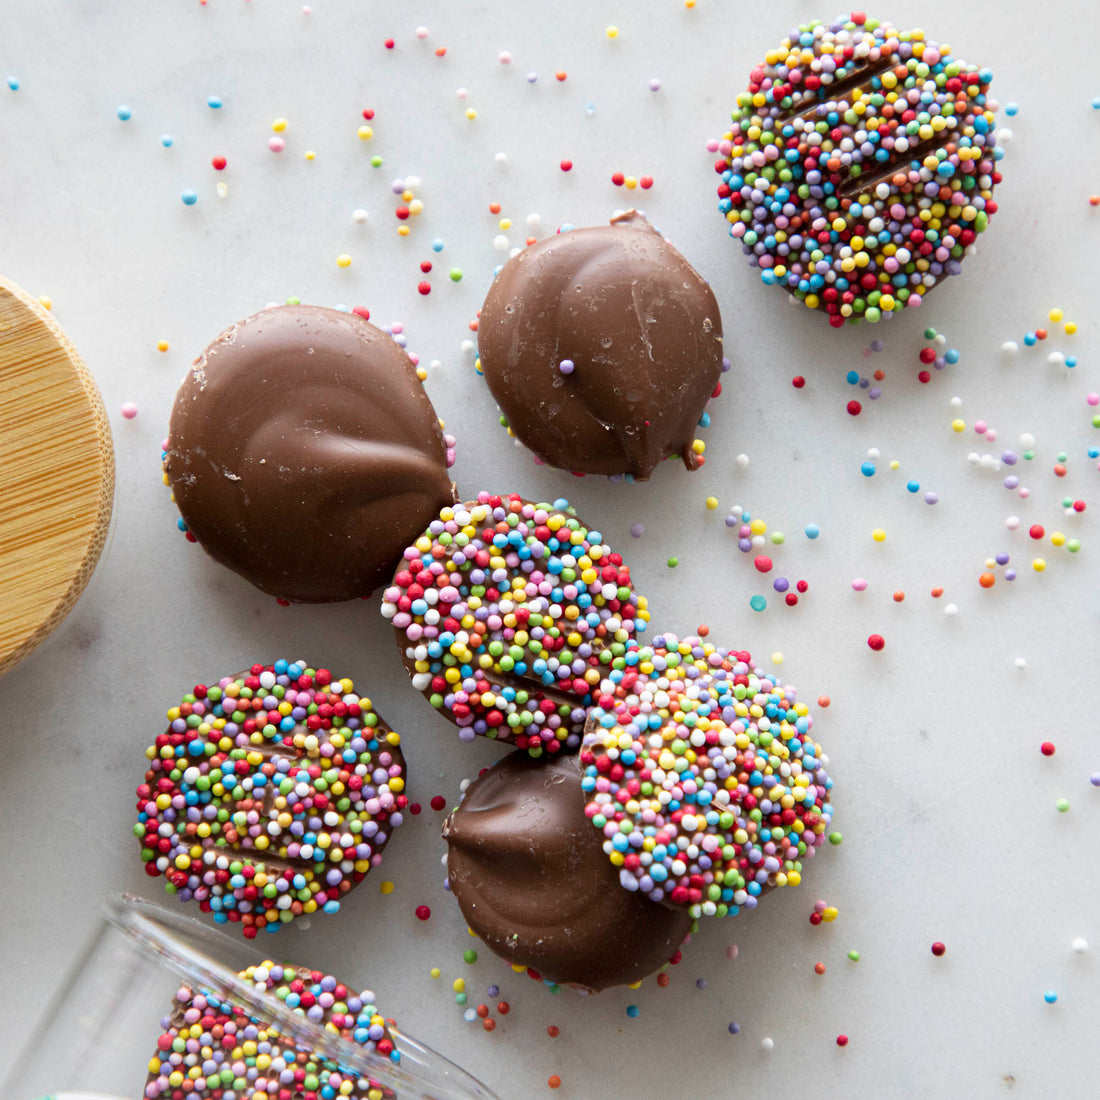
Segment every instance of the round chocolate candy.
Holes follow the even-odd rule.
[[[292,601],[323,602],[363,597],[390,575],[404,548],[455,495],[447,468],[454,457],[410,358],[390,336],[353,313],[303,305],[268,308],[223,332],[196,361],[176,395],[163,466],[187,531],[215,558],[269,594]]]
[[[149,876],[166,878],[165,889],[185,901],[194,900],[219,923],[239,923],[246,938],[263,929],[274,931],[301,915],[338,912],[342,897],[375,866],[407,803],[400,738],[354,690],[353,682],[298,661],[279,660],[221,680],[214,686],[199,685],[168,711],[169,727],[146,752],[151,765],[137,791],[138,821],[134,828]]]
[[[480,734],[527,750],[532,754],[578,749],[592,692],[649,619],[646,600],[634,592],[628,567],[604,542],[601,534],[585,525],[566,502],[532,503],[515,494],[503,497],[483,492],[472,502],[445,508],[416,542],[405,550],[403,562],[383,596],[382,614],[392,622],[406,668],[414,684],[437,709],[457,725],[464,741]]]
[[[587,813],[624,887],[658,901],[685,907],[694,916],[735,914],[742,908],[755,908],[758,898],[770,888],[800,883],[803,864],[825,840],[832,810],[826,758],[809,734],[813,719],[806,705],[797,702],[795,689],[752,665],[750,653],[725,650],[693,636],[682,640],[666,633],[649,646],[633,649],[603,684],[590,716],[580,756]]]
[[[386,1019],[376,1010],[372,991],[354,992],[353,988],[320,971],[267,961],[243,970],[239,975],[257,995],[272,999],[270,1014],[257,1013],[255,1006],[235,1003],[231,993],[181,986],[173,1001],[169,1015],[162,1019],[156,1050],[150,1059],[143,1100],[216,1100],[231,1095],[241,1100],[256,1098],[302,1100],[309,1096],[343,1096],[372,1100],[396,1097],[394,1091],[345,1067],[327,1051],[311,1049],[299,1032],[299,1019],[384,1058],[398,1060]]]
[[[679,454],[688,470],[702,465],[702,444],[695,436],[706,402],[716,391],[723,362],[721,317],[713,292],[688,261],[634,210],[613,218],[610,226],[567,230],[527,247],[504,265],[489,291],[480,314],[478,340],[481,369],[511,431],[543,461],[565,470],[648,479],[659,461]]]
[[[730,130],[719,145],[719,209],[765,284],[781,286],[809,307],[825,312],[834,327],[862,319],[875,321],[920,302],[945,277],[959,273],[961,261],[998,207],[992,197],[1002,151],[995,143],[995,104],[987,95],[992,73],[957,59],[918,30],[906,32],[855,13],[827,25],[814,21],[794,29],[751,73],[748,89],[738,97]]]
[[[513,964],[528,966],[545,979],[593,991],[638,981],[671,958],[692,928],[689,913],[655,903],[641,893],[625,890],[585,815],[579,762],[576,755],[537,761],[518,751],[500,761],[470,784],[459,807],[445,821],[442,834],[447,841],[449,885],[469,926],[494,952]]]

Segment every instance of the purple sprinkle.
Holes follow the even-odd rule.
[[[939,497],[937,493],[933,491],[929,491],[925,494],[924,499],[927,504],[933,505],[937,503],[939,499]]]
[[[1001,461],[1006,465],[1015,465],[1017,461],[1017,455],[1012,451],[1004,451],[1001,456]]]
[[[563,359],[559,364],[559,369],[562,374],[568,375],[574,372],[575,367],[574,362],[570,359]]]
[[[644,533],[645,529],[643,524],[639,522],[631,525],[630,530],[631,537],[640,538]]]
[[[1007,582],[1016,579],[1016,569],[1007,569],[1004,574],[1004,578]]]
[[[728,1026],[728,1030],[731,1035],[735,1035],[740,1032],[740,1028],[739,1024],[735,1022],[731,1022]]]
[[[875,400],[880,397],[882,392],[880,387],[873,387],[868,391],[868,396],[871,400]]]
[[[1007,564],[1009,560],[1009,554],[1005,552],[998,552],[995,557],[997,564],[1002,566]]]
[[[1096,787],[1100,787],[1100,772],[1095,772],[1090,775],[1090,783]]]
[[[1017,489],[1020,480],[1014,475],[1010,475],[1005,478],[1003,483],[1005,488],[1010,490]]]
[[[872,341],[870,347],[873,352],[881,352],[884,348],[884,341],[876,339]]]
[[[778,577],[773,582],[773,588],[780,593],[786,592],[789,588],[789,582],[787,578],[783,577]]]

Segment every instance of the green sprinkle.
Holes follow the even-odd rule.
[[[454,282],[460,282],[463,277],[463,271],[459,268],[455,267],[450,270],[449,275],[450,279]]]
[[[774,545],[782,545],[785,541],[785,534],[779,531],[774,531],[771,535],[771,540]]]
[[[1056,807],[1059,813],[1066,813],[1071,808],[1068,799],[1063,798],[1058,800]]]
[[[848,952],[848,957],[851,961],[856,962],[860,961],[860,954],[858,950],[853,949]]]
[[[838,831],[834,831],[829,834],[828,839],[830,843],[835,846],[842,844],[842,834]]]
[[[468,964],[472,964],[477,962],[478,956],[476,950],[468,949],[463,954],[464,961]]]
[[[751,597],[749,602],[752,610],[757,611],[763,611],[767,605],[767,599],[762,595],[756,594]]]
[[[370,162],[371,166],[377,168],[382,166],[383,162],[383,157],[376,155],[371,158]]]
[[[679,564],[679,558],[674,556],[667,559],[667,566],[670,568],[676,568]]]
[[[937,330],[931,327],[924,329],[924,339],[929,341],[934,340],[937,335]]]

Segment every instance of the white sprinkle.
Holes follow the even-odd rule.
[[[1003,343],[1001,347],[1002,352],[1008,355],[1015,355],[1019,350],[1019,345],[1014,341],[1009,340]]]
[[[1049,354],[1047,359],[1048,363],[1055,365],[1065,365],[1065,358],[1064,354],[1058,351],[1054,351]]]
[[[1071,946],[1074,953],[1080,954],[1085,953],[1088,949],[1088,942],[1083,938],[1078,937],[1073,940]]]
[[[1006,518],[1006,527],[1010,530],[1017,530],[1020,525],[1020,518],[1014,515],[1011,515]]]
[[[880,451],[877,447],[869,448],[867,453],[869,458],[873,460],[878,460],[880,457]]]
[[[419,188],[422,182],[419,176],[411,175],[404,179],[404,189],[411,190],[415,190]]]
[[[950,400],[950,406],[955,409],[961,408],[962,404],[962,399],[957,396],[953,396]]]
[[[527,215],[526,222],[529,229],[538,229],[541,225],[541,215],[535,212],[533,212]]]
[[[502,50],[498,56],[499,63],[504,64],[510,64],[512,57],[510,51],[506,50]]]
[[[510,246],[509,238],[505,234],[500,234],[495,237],[493,241],[493,247],[498,251],[506,251]]]
[[[353,211],[352,216],[353,221],[358,224],[364,224],[368,219],[368,212],[364,209],[358,208]]]
[[[948,603],[944,609],[944,614],[948,616],[955,616],[958,612],[958,607],[953,603]]]
[[[1035,436],[1031,433],[1023,433],[1020,437],[1020,445],[1028,450],[1034,446],[1036,441]]]
[[[775,1046],[774,1040],[769,1036],[767,1036],[762,1039],[761,1044],[763,1050],[767,1052],[773,1051]]]
[[[460,349],[463,354],[469,354],[473,352],[474,348],[474,343],[471,339],[466,339],[461,342]]]
[[[749,456],[745,453],[737,454],[735,461],[738,466],[743,469],[748,467],[750,462]]]
[[[417,38],[422,40],[428,38],[429,31],[426,26],[421,25],[416,28],[415,33]]]
[[[502,165],[508,163],[508,157],[506,153],[502,151],[498,151],[494,157],[495,163]]]

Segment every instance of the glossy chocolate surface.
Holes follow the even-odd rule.
[[[406,354],[389,335],[352,313],[301,305],[269,308],[224,331],[195,362],[177,394],[171,418],[165,468],[182,516],[194,538],[215,558],[266,592],[296,602],[327,602],[364,596],[391,574],[403,550],[454,497],[445,444],[437,416]]]
[[[481,367],[491,391],[517,437],[549,465],[574,471],[648,479],[658,462],[677,454],[690,470],[701,464],[692,446],[704,407],[719,381],[722,359],[722,329],[718,306],[711,289],[688,261],[637,213],[629,210],[605,226],[565,231],[528,247],[506,263],[491,287],[481,312],[478,334]]]
[[[470,927],[495,952],[512,963],[531,967],[543,978],[592,990],[637,981],[670,959],[692,927],[689,914],[666,907],[621,886],[618,871],[603,850],[601,836],[585,816],[579,764],[575,755],[536,761],[518,751],[497,763],[469,786],[462,803],[444,823],[443,834],[449,845],[448,866],[451,888]]]

